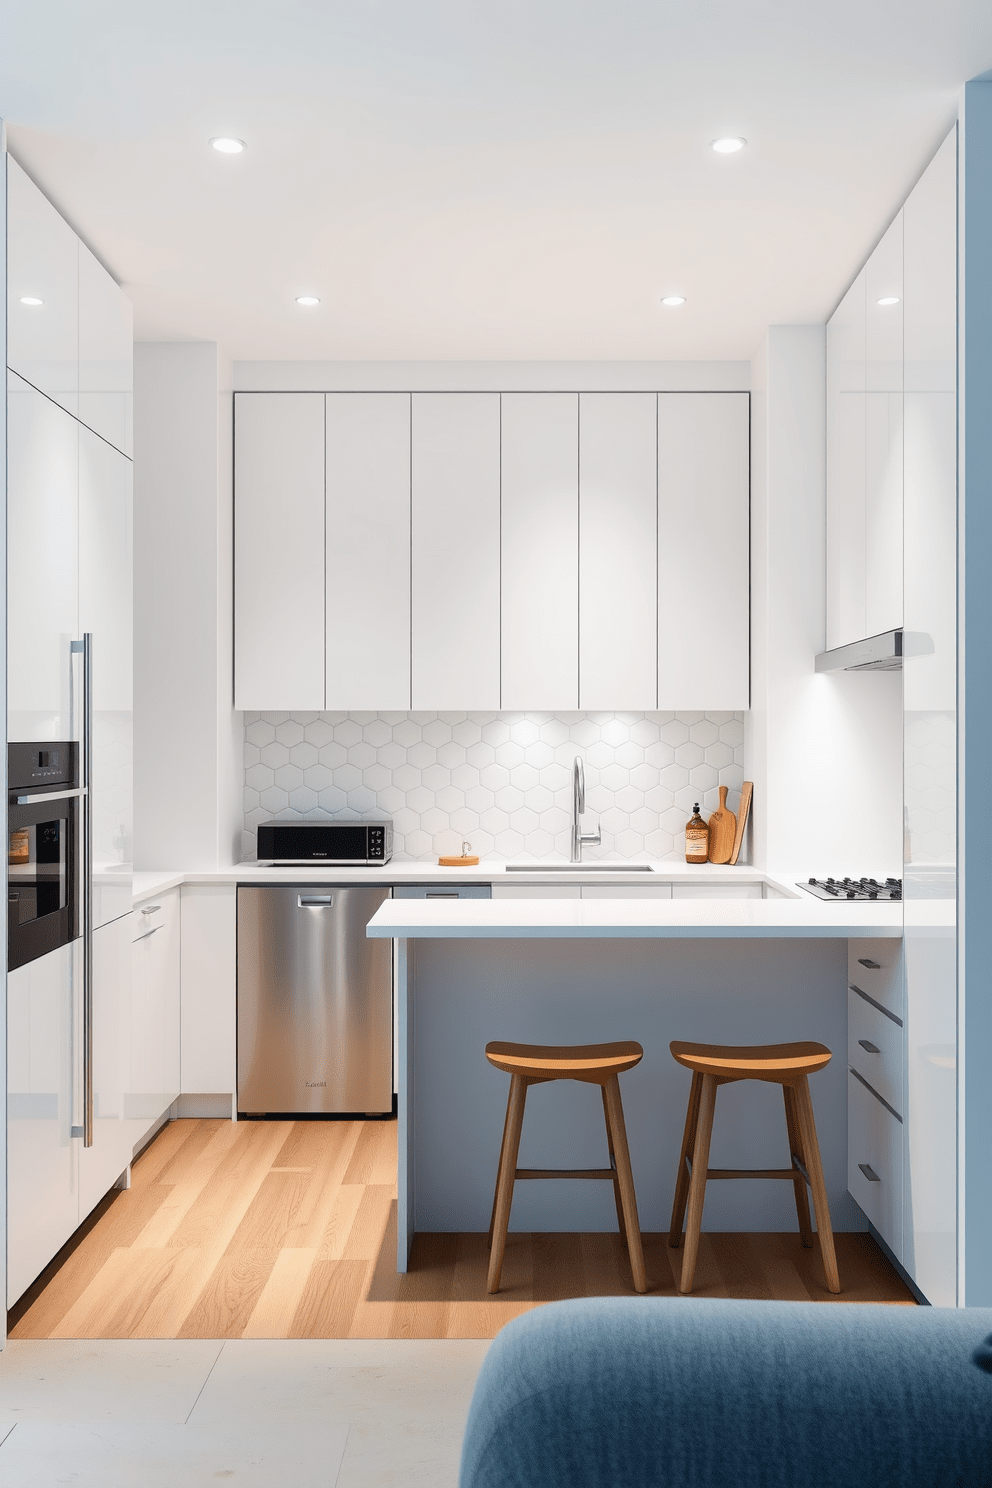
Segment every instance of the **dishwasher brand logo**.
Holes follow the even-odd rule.
[[[326,1088],[327,1080],[323,1080],[319,1081],[311,1081],[305,1082],[305,1088]]]

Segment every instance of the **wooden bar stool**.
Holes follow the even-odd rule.
[[[492,1042],[486,1045],[485,1055],[491,1064],[511,1076],[511,1081],[489,1234],[490,1258],[487,1287],[490,1294],[498,1291],[515,1179],[609,1179],[613,1184],[620,1236],[628,1247],[635,1289],[642,1293],[647,1288],[636,1201],[617,1075],[634,1067],[644,1055],[641,1045],[632,1041],[588,1046],[547,1046]],[[516,1168],[527,1089],[531,1085],[558,1080],[574,1080],[601,1086],[611,1165],[608,1169],[559,1170],[543,1169],[529,1170]]]
[[[792,1181],[803,1246],[814,1244],[805,1184],[810,1184],[828,1289],[834,1294],[841,1291],[824,1179],[807,1076],[824,1067],[832,1057],[830,1049],[816,1042],[744,1047],[697,1044],[674,1041],[669,1046],[676,1061],[693,1072],[668,1243],[675,1249],[680,1244],[687,1205],[686,1243],[679,1290],[683,1295],[692,1291],[707,1179],[772,1178]],[[722,1084],[754,1079],[782,1085],[792,1167],[778,1170],[716,1170],[707,1168],[717,1089]]]

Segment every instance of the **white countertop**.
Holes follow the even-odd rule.
[[[826,903],[807,895],[801,900],[642,900],[609,899],[605,900],[550,899],[532,900],[392,900],[380,907],[367,925],[369,938],[801,938],[902,937],[903,931],[902,905]]]

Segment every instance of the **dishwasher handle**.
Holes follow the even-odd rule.
[[[313,894],[312,895],[300,894],[298,897],[298,907],[303,908],[325,908],[333,906],[334,900],[334,896],[330,894],[323,895]]]

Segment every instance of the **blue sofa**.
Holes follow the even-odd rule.
[[[495,1338],[476,1384],[463,1445],[459,1488],[814,1488],[986,1488],[992,1481],[992,1309],[677,1299],[602,1298],[550,1304],[518,1317]]]

